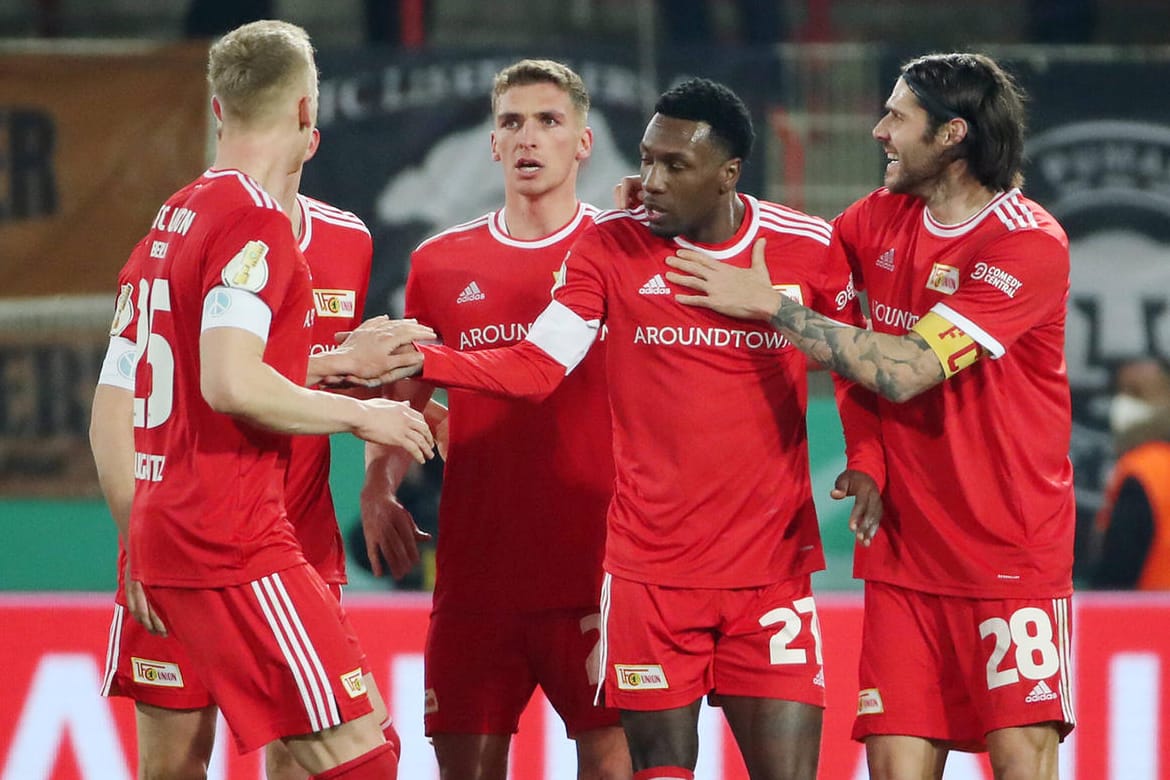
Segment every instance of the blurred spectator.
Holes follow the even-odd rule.
[[[714,42],[718,38],[715,34],[710,2],[706,0],[672,0],[659,4],[659,12],[662,18],[667,38],[671,44],[697,44]],[[733,4],[738,22],[738,41],[745,44],[771,44],[787,39],[788,32],[783,3],[776,0],[735,0]]]
[[[1141,358],[1123,362],[1117,367],[1114,384],[1115,393],[1110,408],[1110,424],[1119,458],[1107,485],[1104,504],[1097,518],[1097,530],[1100,540],[1096,559],[1091,568],[1090,583],[1093,587],[1150,590],[1170,589],[1170,362],[1156,358]]]
[[[272,0],[190,0],[184,24],[184,33],[189,38],[215,38],[246,23],[274,17],[274,6]]]

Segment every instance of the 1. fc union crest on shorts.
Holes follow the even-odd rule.
[[[133,679],[136,683],[162,687],[183,688],[184,684],[181,671],[177,664],[151,660],[131,656]]]
[[[632,665],[614,664],[617,675],[618,688],[622,690],[639,690],[668,689],[669,685],[661,665],[654,664],[650,665]]]

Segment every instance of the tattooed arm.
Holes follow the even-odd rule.
[[[670,266],[685,273],[668,272],[667,279],[704,294],[675,296],[680,303],[708,308],[736,318],[766,320],[779,330],[799,349],[812,359],[894,402],[903,402],[942,382],[946,377],[942,362],[924,338],[913,331],[904,335],[882,334],[839,323],[799,304],[774,289],[764,260],[765,239],[760,239],[754,244],[751,268],[743,269],[727,265],[690,250],[682,250],[666,261]]]
[[[776,308],[769,321],[803,352],[832,370],[897,403],[903,402],[942,382],[946,378],[939,358],[923,338],[913,331],[903,335],[883,334],[838,323],[805,307],[777,292]]]

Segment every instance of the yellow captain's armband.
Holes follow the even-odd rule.
[[[927,312],[911,329],[923,338],[939,358],[946,377],[948,378],[975,363],[981,354],[980,346],[966,333],[943,317],[933,312]]]

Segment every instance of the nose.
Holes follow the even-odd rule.
[[[662,192],[665,188],[665,176],[661,169],[661,165],[651,164],[643,167],[641,174],[642,184],[643,190],[647,192]]]
[[[536,137],[535,129],[537,124],[532,120],[526,120],[522,123],[517,136],[518,141],[523,145],[527,147],[531,147],[535,145]]]
[[[886,116],[882,116],[874,126],[871,132],[872,137],[876,140],[881,141],[888,139],[889,135],[885,128]]]

